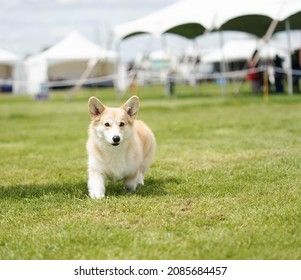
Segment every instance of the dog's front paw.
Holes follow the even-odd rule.
[[[90,198],[95,199],[101,199],[105,197],[105,192],[100,189],[101,188],[93,187],[90,185],[88,189],[89,189],[89,194]]]
[[[90,192],[89,194],[90,198],[95,199],[101,199],[105,197],[105,194],[96,193],[94,192]]]
[[[96,173],[92,174],[94,176],[90,176],[88,182],[88,190],[90,198],[95,199],[100,199],[105,197],[105,190],[104,179]]]

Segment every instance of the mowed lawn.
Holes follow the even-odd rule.
[[[202,93],[195,97],[193,88],[178,88],[179,95],[177,99],[167,99],[161,87],[149,87],[139,91],[141,106],[138,117],[148,123],[155,133],[158,145],[155,161],[146,176],[145,186],[139,186],[134,196],[125,193],[121,182],[108,184],[106,198],[101,200],[91,200],[87,195],[86,153],[85,146],[89,116],[87,109],[87,101],[90,95],[95,95],[109,105],[119,106],[128,98],[129,93],[121,100],[116,100],[114,90],[83,91],[70,101],[65,101],[64,94],[55,94],[49,101],[34,101],[26,97],[0,96],[0,259],[257,259],[301,259],[301,96],[270,96],[269,102],[264,102],[263,97],[246,94],[240,96]]]

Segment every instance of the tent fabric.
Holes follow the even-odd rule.
[[[215,23],[215,29],[228,30],[242,31],[250,33],[259,37],[263,37],[268,29],[272,21],[276,20],[283,23],[287,18],[294,17],[294,28],[300,28],[301,24],[301,20],[299,17],[299,21],[295,18],[295,14],[301,12],[301,2],[297,0],[255,0],[238,4],[236,0],[228,0],[224,8],[218,11]],[[284,24],[283,24],[276,27],[276,31],[286,30]],[[233,7],[237,7],[234,10]]]
[[[183,0],[175,3],[159,11],[144,17],[116,26],[114,30],[114,37],[120,40],[139,34],[147,33],[158,36],[167,31],[187,37],[192,38],[203,33],[207,29],[211,29],[212,22],[211,18],[214,11],[214,7],[212,3],[218,0],[213,0],[209,2],[206,2],[206,13],[204,7],[200,4],[204,4],[204,2],[193,0]],[[192,34],[186,34],[187,30],[191,30],[192,25],[195,30]],[[177,28],[179,26],[184,26],[184,33],[183,31],[183,27]],[[185,27],[188,23],[188,28]]]
[[[39,54],[30,57],[25,61],[27,80],[26,92],[33,94],[38,94],[41,90],[41,86],[51,80],[62,80],[79,79],[91,60],[96,60],[98,61],[90,76],[95,77],[112,74],[114,73],[114,66],[117,59],[117,55],[116,52],[105,49],[92,42],[78,32],[77,31],[73,31],[61,41],[47,50]]]
[[[18,65],[20,62],[20,61],[19,57],[12,53],[2,49],[0,49],[0,80],[13,80],[14,78],[14,70]]]
[[[277,54],[283,57],[287,56],[287,52],[269,45],[264,46],[259,48],[259,44],[257,40],[253,40],[232,40],[226,43],[222,48],[223,49],[214,50],[203,55],[202,60],[203,63],[214,63],[223,61],[227,62],[231,62],[243,60],[249,60],[256,49],[259,49],[260,57],[266,59],[273,59]]]
[[[3,49],[0,49],[0,64],[14,65],[20,61],[20,58],[16,55]]]
[[[18,92],[19,87],[20,83],[20,77],[21,73],[22,63],[21,59],[16,55],[11,52],[7,51],[3,49],[0,49],[0,86],[4,85],[8,85],[12,87],[11,90],[14,92]]]
[[[144,17],[116,26],[114,30],[114,35],[117,41],[142,33],[147,33],[156,36],[166,33],[174,33],[189,38],[197,37],[206,31],[221,30],[234,30],[247,32],[260,37],[264,35],[272,21],[275,20],[282,22],[289,18],[291,21],[291,28],[300,28],[301,24],[301,19],[300,15],[301,9],[301,0],[254,0],[250,1],[232,0],[212,0],[208,1],[200,0],[182,0],[159,11]],[[276,30],[279,31],[285,29],[285,24],[280,24]]]

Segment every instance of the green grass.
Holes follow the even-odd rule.
[[[0,259],[301,259],[301,96],[270,96],[268,104],[262,97],[246,93],[238,95],[232,94],[223,97],[218,90],[208,91],[202,86],[197,97],[193,88],[177,86],[178,98],[170,100],[164,96],[164,90],[160,87],[141,88],[139,92],[141,103],[139,118],[147,122],[157,136],[158,148],[154,164],[146,175],[145,186],[139,186],[136,193],[130,196],[124,193],[121,182],[107,184],[107,198],[100,200],[90,200],[87,195],[86,155],[85,146],[89,116],[87,110],[87,98],[94,94],[109,105],[120,105],[130,94],[118,101],[113,90],[84,90],[68,103],[64,94],[54,94],[49,101],[35,102],[26,97],[0,96]]]

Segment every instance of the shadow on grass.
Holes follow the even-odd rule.
[[[88,193],[86,180],[80,182],[73,183],[51,184],[44,185],[42,184],[31,184],[23,185],[21,184],[13,186],[0,186],[0,199],[7,198],[19,199],[26,198],[37,198],[45,196],[63,196],[76,198],[81,199],[88,198]],[[136,190],[136,194],[140,196],[162,196],[166,195],[166,191],[165,186],[168,184],[180,184],[179,179],[170,177],[162,179],[162,178],[157,179],[150,177],[146,181],[144,186],[139,185]],[[124,190],[122,182],[112,183],[114,182],[108,182],[106,189],[106,196],[113,196],[117,197],[126,195],[126,191]]]
[[[148,177],[145,181],[145,185],[138,185],[135,193],[136,195],[145,197],[148,196],[163,196],[167,195],[168,191],[166,186],[172,184],[179,184],[181,183],[179,179],[174,177],[160,178]],[[121,181],[116,183],[112,182],[108,182],[106,189],[106,195],[118,197],[119,196],[123,196],[127,194],[123,187],[123,182]]]
[[[13,186],[8,186],[6,187],[0,186],[0,198],[12,198],[16,199],[29,198],[37,198],[45,196],[66,196],[71,197],[83,198],[87,195],[86,192],[86,182],[78,182],[74,183],[66,184],[68,183],[56,184],[31,184],[23,185],[21,184]]]

